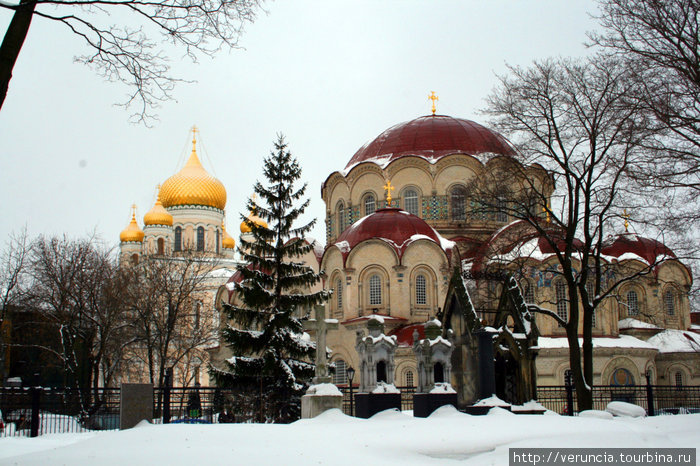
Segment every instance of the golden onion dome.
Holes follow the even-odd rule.
[[[227,195],[223,184],[204,169],[196,153],[196,141],[195,136],[197,129],[193,128],[192,152],[185,166],[176,174],[167,179],[162,185],[160,192],[161,203],[166,208],[174,206],[187,205],[197,205],[213,207],[223,210],[225,208]]]
[[[173,217],[163,206],[161,202],[160,195],[160,190],[159,192],[155,204],[151,210],[145,215],[143,220],[145,225],[162,225],[173,226]]]
[[[120,234],[120,242],[142,242],[144,238],[144,233],[138,225],[135,218],[135,205],[133,208],[131,221],[127,226]]]
[[[226,232],[225,224],[222,223],[222,227],[223,235],[222,245],[224,249],[235,249],[235,241],[227,231]]]
[[[265,228],[268,228],[268,224],[262,219],[251,212],[248,216],[247,220],[252,223]],[[251,228],[247,225],[246,221],[243,221],[240,226],[241,233],[247,233],[251,232]]]

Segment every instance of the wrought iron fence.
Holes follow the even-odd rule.
[[[413,396],[417,388],[413,386],[401,386],[396,388],[401,392],[401,410],[404,411],[413,409]],[[348,415],[351,415],[351,408],[350,387],[347,385],[339,385],[337,386],[343,395],[342,408],[343,412]],[[353,398],[357,393],[358,386],[353,386],[352,394]]]

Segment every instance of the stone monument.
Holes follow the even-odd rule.
[[[418,379],[418,386],[413,398],[414,402],[414,417],[426,417],[441,406],[449,404],[457,407],[457,394],[451,385],[451,356],[454,349],[453,342],[441,336],[442,330],[439,320],[433,319],[424,324],[426,339],[419,340],[418,332],[414,331],[413,337],[414,341],[413,348],[417,363]],[[451,331],[448,331],[448,338],[451,338]]]

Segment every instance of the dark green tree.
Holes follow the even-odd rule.
[[[232,305],[224,305],[231,323],[223,330],[223,337],[235,356],[227,360],[225,369],[212,368],[212,374],[219,385],[235,387],[260,396],[259,414],[260,421],[290,422],[300,417],[300,398],[314,374],[315,343],[303,338],[302,316],[298,315],[296,309],[306,309],[327,299],[328,292],[310,290],[321,278],[312,268],[299,261],[300,257],[309,252],[313,247],[304,237],[313,227],[315,220],[297,228],[293,225],[309,205],[309,199],[303,200],[306,184],[297,189],[295,184],[301,176],[301,169],[289,151],[283,137],[279,136],[274,150],[264,161],[264,175],[267,180],[267,185],[256,182],[254,192],[259,196],[260,202],[250,199],[247,205],[249,210],[270,225],[244,217],[244,221],[250,229],[250,238],[241,237],[239,250],[244,263],[236,269],[241,279],[236,288],[237,298]]]

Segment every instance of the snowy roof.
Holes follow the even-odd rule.
[[[692,332],[679,330],[667,329],[649,338],[648,343],[658,348],[661,353],[696,352],[700,352],[700,335]]]
[[[620,330],[627,329],[660,329],[660,327],[650,323],[631,318],[626,318],[618,321],[618,327]]]
[[[650,343],[628,335],[621,335],[618,337],[607,338],[603,337],[593,338],[593,348],[627,348],[650,349],[656,349],[658,348]],[[566,337],[544,337],[540,336],[538,339],[538,344],[536,348],[544,349],[545,348],[568,348],[568,341]],[[578,344],[582,345],[583,341],[581,337]]]

